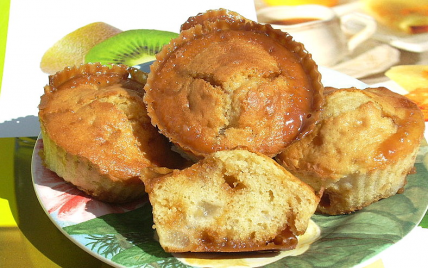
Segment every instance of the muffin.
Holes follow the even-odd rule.
[[[133,200],[144,194],[144,185],[139,178],[141,170],[145,168],[176,168],[182,166],[183,160],[178,154],[171,152],[169,141],[159,133],[151,124],[143,100],[144,92],[143,88],[147,77],[145,73],[122,65],[104,66],[93,63],[67,68],[49,77],[49,83],[46,87],[39,106],[39,117],[44,146],[44,160],[47,167],[65,180],[73,184],[88,194],[97,199],[108,202],[121,203]]]
[[[215,152],[192,166],[182,170],[176,170],[164,176],[144,180],[149,198],[153,208],[153,217],[160,244],[168,252],[230,252],[291,249],[295,247],[297,242],[296,236],[305,233],[310,218],[316,209],[319,199],[315,194],[312,188],[293,176],[271,158],[261,154],[240,149]]]
[[[163,48],[152,65],[145,88],[146,94],[144,98],[152,124],[158,127],[160,131],[184,152],[202,158],[214,152],[242,147],[274,157],[293,141],[300,138],[310,131],[318,117],[322,101],[323,86],[320,81],[320,74],[311,56],[304,48],[302,44],[294,41],[291,36],[268,25],[259,24],[227,10],[212,10],[189,19],[179,36]]]
[[[415,104],[403,96],[381,87],[361,90],[355,88],[339,89],[325,89],[325,105],[321,113],[320,120],[313,132],[286,148],[276,159],[282,165],[297,177],[310,185],[317,191],[323,194],[318,208],[319,212],[332,215],[351,213],[383,198],[389,197],[402,191],[406,183],[406,176],[413,168],[416,156],[424,131],[424,123],[423,114]]]

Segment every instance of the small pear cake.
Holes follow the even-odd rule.
[[[293,176],[271,158],[261,154],[240,149],[215,152],[197,163],[183,170],[176,170],[164,176],[144,180],[149,198],[153,208],[153,217],[160,244],[168,252],[231,252],[273,250],[285,250],[294,248],[297,243],[296,236],[305,233],[309,220],[315,211],[319,200],[312,188]]]
[[[169,141],[158,132],[151,124],[143,102],[144,88],[147,74],[136,69],[121,65],[106,66],[96,63],[66,68],[49,77],[49,83],[46,87],[39,106],[39,117],[44,147],[44,160],[47,168],[55,172],[66,181],[71,183],[93,197],[102,201],[117,203],[121,203],[133,200],[140,197],[144,194],[144,185],[139,178],[141,170],[147,168],[155,169],[172,168],[180,168],[184,162],[178,154],[171,151]]]
[[[159,128],[160,132],[183,151],[200,159],[216,151],[233,149],[239,147],[246,148],[254,152],[259,152],[272,157],[278,154],[289,144],[310,132],[318,118],[322,102],[323,87],[317,65],[301,43],[297,42],[289,35],[268,25],[262,24],[246,19],[235,12],[219,9],[205,12],[189,18],[183,25],[179,36],[166,45],[156,56],[157,60],[152,64],[145,88],[146,94],[144,98],[152,124]]]
[[[276,157],[279,163],[296,176],[313,187],[316,191],[323,194],[318,208],[319,212],[332,215],[350,213],[363,208],[383,198],[389,197],[404,190],[407,174],[412,171],[419,146],[423,136],[425,126],[423,115],[419,108],[410,100],[385,88],[381,87],[362,90],[354,88],[338,89],[325,89],[325,102],[320,119],[313,132],[285,149],[281,154]]]

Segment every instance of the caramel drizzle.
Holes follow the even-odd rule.
[[[383,141],[379,147],[378,152],[374,159],[380,166],[384,166],[391,162],[394,163],[398,161],[402,155],[408,155],[415,148],[415,144],[420,142],[421,134],[417,131],[408,131],[415,128],[414,127],[420,124],[420,118],[419,114],[414,111],[408,111],[406,114],[405,119],[401,119],[397,117],[392,117],[392,119],[397,126],[397,131],[386,139],[387,140]]]

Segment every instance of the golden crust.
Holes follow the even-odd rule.
[[[245,20],[241,16],[234,20],[233,14],[215,19],[210,17],[217,12],[209,12],[198,16],[198,23],[193,23],[159,53],[151,69],[145,89],[146,93],[144,98],[153,124],[157,126],[164,135],[184,150],[201,157],[218,150],[231,149],[242,146],[250,150],[272,156],[283,150],[288,144],[308,133],[317,119],[322,100],[323,87],[320,81],[320,74],[310,55],[304,49],[303,45],[292,40],[291,36],[272,27]]]
[[[412,168],[418,148],[424,132],[424,122],[422,113],[415,104],[403,96],[392,92],[385,88],[369,88],[365,90],[352,88],[335,90],[326,89],[325,104],[318,123],[313,132],[301,140],[287,147],[277,158],[278,162],[298,177],[319,191],[324,191],[324,200],[325,206],[320,205],[319,209],[326,213],[336,214],[352,212],[380,199],[393,195],[405,185],[405,177]]]
[[[224,20],[229,22],[234,23],[238,21],[241,23],[251,22],[252,21],[244,17],[236,12],[224,9],[218,9],[216,10],[209,10],[204,13],[200,13],[195,16],[189,17],[187,21],[181,25],[180,30],[181,31],[187,30],[197,25],[202,25],[206,23],[209,23]]]
[[[146,74],[123,65],[103,66],[99,64],[86,64],[80,66],[68,68],[50,77],[49,83],[46,87],[39,106],[39,115],[45,147],[44,151],[47,167],[51,169],[66,180],[72,183],[89,194],[101,200],[111,202],[125,202],[136,198],[144,193],[144,186],[139,179],[141,169],[153,166],[161,166],[176,167],[180,165],[181,158],[171,152],[169,142],[157,132],[150,122],[143,102],[144,86]]]
[[[297,241],[295,236],[305,233],[310,218],[313,214],[319,201],[312,188],[300,181],[270,158],[261,154],[252,153],[246,150],[228,150],[213,153],[192,166],[183,170],[176,170],[165,176],[144,180],[149,198],[153,208],[154,221],[161,245],[167,252],[232,252],[289,249],[295,247]]]

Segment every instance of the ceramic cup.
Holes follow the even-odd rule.
[[[297,41],[303,43],[307,51],[312,54],[313,58],[318,65],[325,66],[332,66],[354,51],[355,48],[368,39],[376,32],[376,21],[370,17],[360,13],[351,13],[344,15],[339,18],[332,8],[319,5],[301,5],[299,6],[274,6],[261,9],[257,12],[257,18],[260,23],[270,23],[272,27],[289,33]]]

